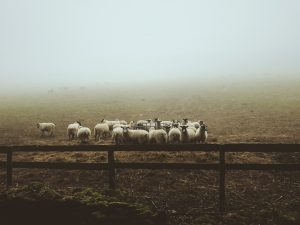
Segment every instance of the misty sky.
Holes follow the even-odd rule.
[[[104,81],[111,82],[115,80],[154,80],[160,77],[167,79],[174,77],[203,76],[213,77],[228,74],[243,76],[273,74],[292,74],[296,77],[300,72],[300,0],[294,0],[172,0],[69,0],[0,0],[0,88],[4,90],[14,85],[21,87],[36,87],[46,84],[53,86],[72,84],[92,84]]]

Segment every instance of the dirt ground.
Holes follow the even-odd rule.
[[[66,135],[66,125],[77,120],[91,128],[102,119],[124,119],[128,121],[158,117],[163,120],[189,118],[193,120],[203,119],[208,125],[209,131],[208,143],[300,143],[300,86],[298,81],[290,83],[274,82],[260,82],[238,83],[214,83],[209,85],[185,83],[175,87],[169,84],[163,87],[154,88],[134,87],[136,86],[117,88],[110,86],[97,89],[82,88],[78,90],[67,89],[58,89],[50,92],[46,90],[38,95],[26,93],[22,96],[0,96],[0,145],[62,145],[79,144],[77,140],[68,141]],[[182,170],[178,171],[162,170],[158,171],[142,170],[118,170],[117,175],[117,187],[140,202],[145,202],[160,210],[178,213],[172,217],[173,224],[192,224],[196,218],[185,215],[216,211],[218,199],[218,174],[214,172]],[[267,172],[249,171],[247,172],[227,172],[226,177],[227,210],[232,212],[243,209],[259,210],[276,205],[286,205],[296,196],[300,196],[300,172]],[[106,171],[75,171],[24,169],[14,169],[14,185],[20,185],[35,181],[43,182],[59,188],[74,187],[93,187],[105,190],[109,186]],[[117,153],[116,157],[118,161],[151,162],[215,162],[219,159],[216,153],[133,152],[135,153]],[[108,156],[103,153],[56,153],[18,153],[13,156],[15,161],[40,161],[105,162]],[[232,153],[227,155],[226,160],[234,162],[257,162],[262,163],[299,162],[300,158],[299,154]],[[55,137],[41,137],[39,131],[36,127],[36,122],[51,122],[56,124]],[[0,177],[1,188],[5,185],[5,171],[1,170]],[[91,139],[90,144],[110,143],[110,139],[99,143]],[[5,156],[0,156],[3,161]]]

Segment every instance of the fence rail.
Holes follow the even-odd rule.
[[[226,153],[233,152],[283,152],[287,153],[300,152],[300,144],[226,144],[222,145],[216,144],[181,144],[177,145],[96,145],[42,146],[35,145],[27,146],[0,146],[0,154],[7,154],[6,161],[0,162],[0,168],[6,168],[6,182],[8,189],[13,183],[13,169],[17,168],[34,169],[32,168],[47,169],[82,170],[108,170],[109,178],[109,185],[110,189],[115,189],[115,177],[116,169],[149,169],[153,170],[158,169],[184,169],[207,170],[219,171],[219,208],[220,212],[225,212],[225,179],[226,171],[235,170],[260,170],[265,171],[269,170],[284,171],[300,171],[300,163],[286,164],[261,164],[253,163],[249,164],[231,163],[226,163],[225,159]],[[211,152],[209,151],[219,152],[219,163],[154,163],[116,162],[114,152],[126,152],[135,151],[163,151],[200,152]],[[17,152],[107,152],[108,156],[108,163],[82,163],[60,162],[25,162],[13,161],[13,153]]]

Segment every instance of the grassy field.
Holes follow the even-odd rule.
[[[67,125],[77,120],[91,128],[103,118],[133,120],[159,117],[161,119],[181,119],[186,116],[192,120],[202,119],[208,124],[209,132],[208,143],[300,143],[300,80],[286,82],[272,81],[239,82],[233,83],[228,82],[203,84],[199,82],[189,82],[174,85],[169,84],[156,87],[138,86],[115,87],[111,85],[97,88],[63,89],[45,90],[38,94],[26,93],[21,96],[0,96],[0,145],[27,145],[31,144],[46,145],[63,145],[78,144],[78,140],[68,141],[66,134]],[[179,213],[196,213],[217,210],[218,186],[218,174],[214,172],[194,171],[173,171],[123,170],[117,172],[117,186],[137,201],[150,204],[154,208],[170,212],[175,211]],[[250,209],[254,212],[266,208],[285,206],[300,195],[300,173],[248,171],[250,172],[229,172],[226,176],[228,207],[231,212]],[[70,186],[81,187],[89,186],[105,190],[108,183],[106,172],[35,170],[15,169],[14,174],[15,185],[22,185],[36,180],[61,188]],[[214,162],[219,159],[216,153],[148,153],[136,152],[134,153],[117,153],[117,159],[121,161],[131,161],[148,162],[152,161],[171,162]],[[105,162],[107,158],[106,154],[96,153],[19,153],[14,156],[18,160],[92,162]],[[227,160],[237,162],[257,162],[264,163],[287,162],[299,162],[300,156],[296,154],[282,154],[244,153],[242,154],[228,154]],[[56,124],[55,137],[41,137],[35,123],[52,121]],[[174,224],[191,224],[197,220],[194,216],[175,216],[171,219]],[[110,139],[99,143],[91,139],[90,144],[110,143]],[[3,170],[0,177],[2,186],[4,186],[5,178]]]

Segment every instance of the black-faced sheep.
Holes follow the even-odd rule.
[[[186,125],[181,125],[182,130],[181,135],[181,143],[194,143],[196,140],[196,134],[195,130],[191,128]]]

